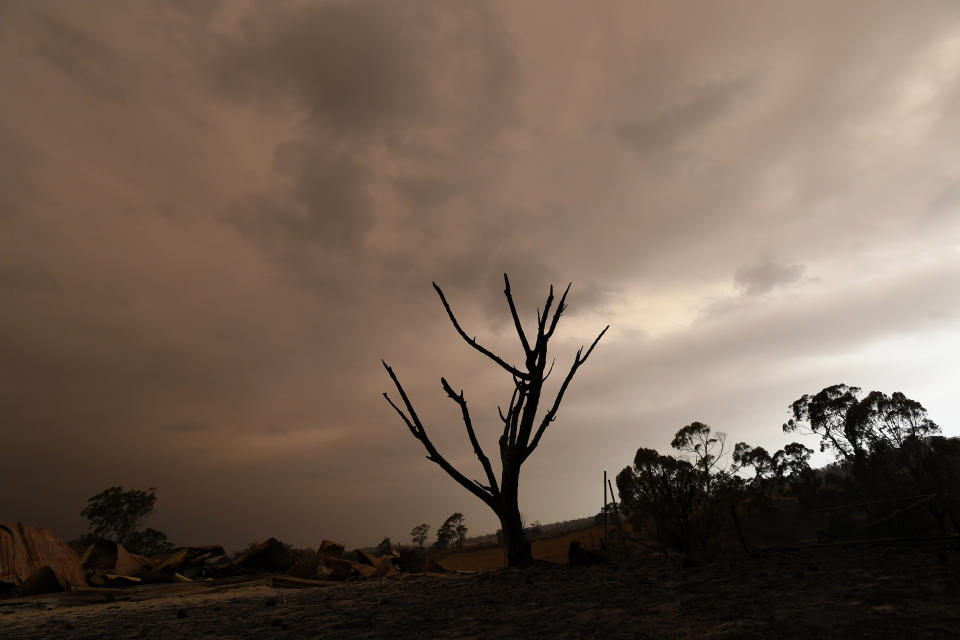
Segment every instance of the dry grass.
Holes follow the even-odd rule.
[[[532,541],[532,550],[534,558],[565,565],[568,561],[568,550],[571,541],[579,541],[586,549],[599,549],[603,531],[602,527],[592,527],[572,532],[557,536]],[[478,547],[466,548],[461,552],[451,552],[435,558],[447,569],[466,571],[486,571],[495,570],[506,566],[504,552],[501,546],[482,545]]]

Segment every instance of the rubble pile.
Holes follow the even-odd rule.
[[[157,556],[147,557],[132,553],[113,540],[79,540],[67,544],[48,530],[17,523],[0,523],[0,598],[21,597],[54,592],[75,592],[135,588],[156,583],[213,584],[219,585],[243,580],[245,576],[268,576],[276,586],[298,587],[354,579],[385,578],[399,574],[400,556],[392,550],[383,556],[360,550],[346,552],[344,545],[324,539],[317,548],[295,549],[272,537],[232,557],[227,555],[221,545],[181,547]]]

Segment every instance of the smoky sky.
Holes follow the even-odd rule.
[[[391,387],[379,359],[394,366],[438,448],[471,477],[481,472],[439,376],[464,391],[488,454],[496,451],[497,404],[508,401],[512,381],[456,336],[430,283],[441,285],[467,332],[514,361],[522,354],[501,292],[507,271],[525,323],[532,324],[550,286],[574,285],[552,349],[559,370],[609,322],[611,329],[572,383],[559,414],[521,476],[521,509],[529,522],[570,519],[599,511],[601,472],[617,473],[641,446],[665,450],[674,431],[697,419],[738,440],[779,448],[788,403],[835,382],[906,394],[924,404],[946,433],[956,436],[960,259],[960,8],[955,2],[604,2],[116,2],[0,3],[0,428],[4,439],[0,517],[47,527],[70,539],[85,530],[79,514],[86,498],[109,486],[157,487],[159,502],[151,524],[181,544],[219,543],[235,548],[271,535],[301,546],[332,538],[352,546],[407,539],[411,527],[462,511],[473,534],[497,528],[493,514],[435,467],[380,395]]]

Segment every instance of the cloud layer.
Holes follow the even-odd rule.
[[[393,364],[441,450],[468,470],[475,464],[455,409],[439,388],[441,374],[467,393],[486,446],[495,448],[497,403],[506,402],[511,383],[456,337],[429,283],[442,285],[467,331],[514,360],[520,353],[502,294],[502,273],[509,272],[524,319],[532,324],[549,284],[575,283],[554,351],[560,368],[608,322],[612,328],[573,384],[557,421],[524,472],[522,506],[529,520],[553,521],[592,513],[602,470],[618,471],[641,445],[664,449],[676,429],[696,419],[756,444],[777,447],[788,402],[836,382],[905,393],[924,403],[949,434],[958,434],[955,401],[960,269],[960,171],[954,158],[960,129],[960,11],[954,2],[816,2],[793,6],[728,1],[692,10],[675,3],[611,3],[589,12],[579,3],[309,2],[239,3],[7,2],[0,12],[0,306],[0,424],[7,454],[0,475],[3,516],[78,535],[84,499],[111,485],[159,488],[157,527],[184,543],[220,542],[235,547],[273,534],[298,545],[329,537],[360,546],[463,511],[475,533],[497,528],[486,509],[429,462],[379,394],[390,387],[379,358]]]

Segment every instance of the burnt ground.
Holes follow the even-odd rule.
[[[0,638],[17,638],[280,638],[806,638],[960,638],[960,544],[949,541],[919,546],[856,545],[723,554],[693,562],[655,556],[613,565],[582,567],[547,565],[444,578],[418,576],[351,582],[304,589],[279,589],[262,584],[222,592],[163,597],[139,602],[119,602],[77,606],[24,605],[0,607]]]

